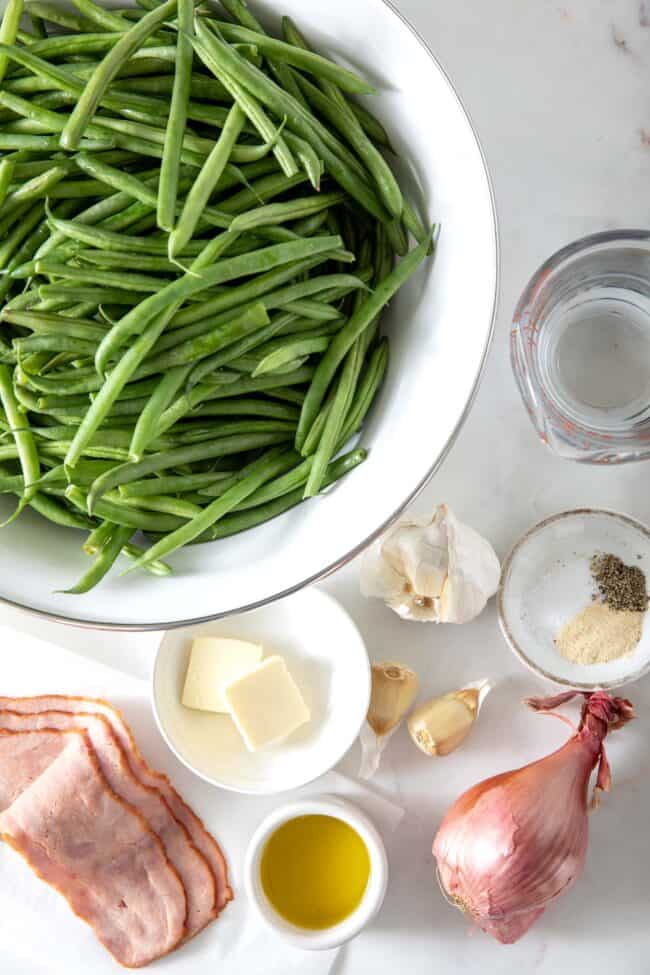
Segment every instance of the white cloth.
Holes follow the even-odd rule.
[[[142,751],[153,766],[168,774],[178,789],[222,845],[227,857],[236,899],[207,931],[156,965],[156,971],[180,975],[217,971],[229,975],[328,975],[339,951],[307,952],[292,947],[264,927],[246,901],[241,882],[241,870],[248,840],[259,821],[273,808],[300,795],[338,794],[358,804],[373,820],[380,831],[388,835],[398,826],[404,810],[365,786],[334,771],[298,791],[277,797],[249,797],[215,789],[189,772],[172,755],[157,730],[150,705],[148,683],[110,667],[25,634],[0,626],[1,667],[0,688],[2,695],[20,696],[51,692],[103,697],[120,708],[132,727]],[[115,973],[116,965],[94,937],[90,929],[72,914],[63,898],[37,879],[17,854],[0,843],[0,970],[17,975],[70,975]]]

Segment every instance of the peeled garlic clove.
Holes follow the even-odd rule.
[[[408,730],[413,741],[422,752],[430,756],[445,756],[457,748],[466,738],[474,724],[483,701],[493,686],[487,679],[471,684],[460,690],[451,692],[426,702],[414,710],[408,721]]]
[[[412,670],[398,663],[390,662],[372,664],[372,681],[371,698],[366,721],[363,725],[359,736],[362,750],[362,758],[359,775],[362,779],[369,779],[378,769],[383,751],[389,739],[397,729],[403,718],[412,705],[418,688],[418,677]]]
[[[418,687],[418,677],[411,669],[392,661],[372,664],[372,683],[371,698],[367,718],[368,723],[377,735],[384,735],[398,725],[413,703]]]

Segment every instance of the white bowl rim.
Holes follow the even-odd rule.
[[[353,803],[340,797],[327,795],[296,800],[275,809],[264,818],[255,831],[248,845],[244,865],[244,885],[247,897],[266,926],[297,947],[309,950],[324,950],[341,945],[357,935],[374,917],[382,906],[388,882],[388,862],[383,840],[370,818]],[[303,815],[327,815],[341,820],[351,826],[359,835],[366,846],[370,859],[370,873],[367,887],[358,906],[347,918],[330,928],[313,930],[300,928],[283,919],[266,899],[259,878],[259,864],[267,840],[284,823]]]
[[[535,674],[553,683],[583,691],[610,690],[625,684],[634,682],[650,671],[650,660],[637,670],[610,681],[594,682],[582,682],[570,681],[551,673],[529,658],[512,633],[508,623],[505,608],[505,598],[514,558],[533,536],[551,524],[572,517],[604,516],[625,523],[640,533],[650,544],[650,528],[642,522],[624,513],[612,509],[591,507],[584,507],[560,511],[543,519],[530,527],[514,544],[504,560],[497,595],[497,610],[500,629],[507,644],[525,667]]]
[[[120,632],[143,632],[176,629],[216,620],[262,607],[323,579],[353,560],[389,527],[417,497],[443,463],[454,444],[473,406],[485,369],[494,334],[499,299],[501,255],[496,199],[486,155],[475,125],[447,72],[421,34],[397,8],[392,0],[378,0],[400,20],[402,24],[415,38],[435,65],[454,97],[470,128],[481,159],[489,196],[494,232],[494,251],[495,273],[490,322],[481,358],[467,402],[446,444],[425,475],[393,513],[365,539],[333,563],[282,591],[260,600],[221,612],[178,621],[122,622],[83,619],[36,608],[0,595],[0,605],[8,605],[40,618],[84,629],[93,629]]]
[[[165,742],[175,757],[193,774],[213,787],[243,795],[258,796],[268,796],[279,795],[307,785],[331,771],[354,744],[365,720],[370,700],[372,684],[371,675],[371,666],[364,638],[354,619],[336,598],[319,587],[312,587],[312,591],[325,601],[330,603],[334,609],[345,616],[357,635],[362,653],[366,663],[364,687],[360,691],[359,725],[349,737],[337,758],[326,768],[320,769],[313,774],[297,783],[277,789],[248,789],[225,782],[196,769],[180,751],[166,729],[159,713],[156,694],[158,667],[160,653],[167,631],[177,627],[168,627],[162,635],[157,648],[150,679],[150,702],[156,725]]]

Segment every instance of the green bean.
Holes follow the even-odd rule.
[[[86,226],[75,220],[62,220],[49,214],[48,220],[52,228],[61,232],[72,240],[80,241],[90,247],[114,251],[132,251],[139,254],[155,254],[163,256],[167,253],[167,244],[164,239],[158,240],[150,237],[121,234],[115,233],[96,226]],[[183,250],[182,255],[187,256],[196,256],[205,246],[204,242],[194,240]]]
[[[61,34],[45,38],[30,45],[30,53],[48,59],[64,58],[70,55],[79,56],[92,55],[96,53],[103,53],[114,46],[122,36],[123,32],[114,33],[88,33],[71,35]]]
[[[27,418],[21,412],[15,394],[10,371],[6,364],[0,364],[0,401],[13,435],[24,480],[24,486],[20,504],[15,514],[33,499],[37,490],[33,483],[40,478],[40,466],[38,453]]]
[[[380,195],[390,212],[399,215],[404,207],[398,184],[384,159],[367,136],[358,114],[365,118],[366,123],[379,137],[380,144],[391,146],[384,130],[372,114],[362,109],[355,112],[353,105],[346,100],[334,78],[322,76],[317,78],[320,89],[301,76],[294,75],[297,85],[309,101],[313,103],[321,115],[329,121],[346,139],[350,143],[376,180]],[[289,17],[283,17],[282,26],[285,39],[289,44],[308,52],[310,47]]]
[[[254,209],[235,217],[230,226],[231,230],[240,232],[249,231],[259,226],[281,224],[305,217],[329,208],[343,201],[345,194],[338,192],[332,193],[323,193],[310,197],[305,197],[291,201],[266,205]]]
[[[46,196],[50,188],[66,176],[67,172],[64,166],[54,166],[45,172],[25,183],[15,190],[7,194],[2,209],[4,217],[20,208],[23,204]]]
[[[64,327],[67,336],[83,339],[93,339],[100,342],[107,329],[98,326],[95,322],[79,319],[66,318],[63,324],[59,315],[30,311],[22,312],[9,310],[5,308],[0,315],[2,320],[14,325],[19,325],[37,332],[56,334]]]
[[[114,81],[111,86],[112,91],[123,90],[155,95],[171,94],[173,90],[174,79],[173,75],[162,75],[132,78],[127,81],[123,80]],[[195,98],[220,101],[228,97],[227,91],[214,79],[194,73],[190,78],[190,95]],[[227,109],[219,109],[215,106],[204,106],[200,105],[196,108],[206,111],[213,108],[214,114],[210,116],[214,119],[221,117],[224,122],[227,114]]]
[[[229,320],[211,331],[191,340],[181,343],[173,348],[159,354],[143,364],[142,374],[145,370],[154,374],[179,365],[191,365],[203,358],[229,345],[268,324],[269,319],[263,304],[258,302],[245,308],[239,315],[230,316]]]
[[[204,401],[229,396],[247,395],[250,393],[272,389],[276,386],[284,386],[306,382],[313,376],[313,370],[306,368],[301,368],[289,375],[283,374],[281,379],[274,375],[252,378],[239,379],[225,384],[214,382],[199,383],[172,403],[160,417],[156,430],[157,436],[165,432],[180,419]]]
[[[86,153],[82,152],[76,156],[77,165],[89,175],[116,189],[120,192],[124,191],[137,200],[155,209],[157,198],[157,194],[138,178],[118,170],[102,162]]]
[[[304,403],[296,437],[296,446],[299,450],[316,415],[336,369],[350,348],[394,294],[416,270],[426,255],[430,241],[426,240],[409,253],[402,261],[376,288],[338,334],[334,338],[320,362]],[[430,234],[430,240],[434,240],[434,230]]]
[[[116,527],[112,522],[107,521],[103,521],[91,532],[83,546],[83,551],[89,555],[96,555],[104,546],[108,542]]]
[[[275,126],[257,100],[231,76],[219,70],[218,63],[213,57],[208,43],[213,35],[195,18],[195,31],[197,36],[191,39],[195,51],[243,111],[265,141],[273,140],[276,133]],[[273,152],[285,176],[289,177],[297,173],[298,168],[291,152],[284,138],[280,137],[275,142]]]
[[[187,379],[187,388],[190,389],[204,378],[223,366],[236,359],[274,336],[285,327],[287,321],[296,319],[293,314],[284,314],[271,321],[267,325],[231,344],[221,351],[202,359],[194,365]]]
[[[73,0],[74,4],[80,12],[84,18],[101,27],[107,31],[113,31],[124,32],[129,26],[127,21],[122,18],[119,14],[112,13],[97,5],[91,0]]]
[[[121,67],[128,59],[159,26],[170,16],[177,6],[177,0],[168,1],[149,13],[123,34],[121,38],[100,63],[88,82],[72,113],[69,118],[61,135],[61,144],[63,148],[76,151],[88,124],[92,119],[106,90]]]
[[[88,19],[58,6],[58,4],[48,2],[48,0],[28,0],[24,8],[31,14],[74,32],[79,33],[87,32],[92,25]]]
[[[414,208],[405,199],[402,217],[406,229],[411,233],[418,243],[422,243],[426,239],[428,239],[428,232]],[[429,253],[432,253],[431,246]]]
[[[78,97],[82,95],[86,87],[83,81],[75,75],[73,71],[62,68],[41,58],[24,48],[0,43],[0,59],[4,56],[12,60],[46,80],[56,88]],[[128,107],[148,111],[156,108],[159,115],[164,116],[168,110],[167,104],[163,101],[123,92],[114,95],[104,92],[100,103],[105,107],[119,112]],[[58,151],[61,147],[59,140],[52,140],[52,151]],[[83,140],[77,148],[82,148],[85,142],[87,147],[93,140]],[[160,102],[159,108],[156,102]],[[114,47],[111,54],[115,51]]]
[[[169,254],[172,258],[180,253],[193,236],[198,220],[222,174],[245,121],[245,116],[239,105],[234,104],[220,136],[188,194],[181,214],[169,237]],[[231,228],[235,233],[237,228]]]
[[[158,559],[170,554],[214,526],[216,522],[268,480],[275,476],[276,472],[282,470],[286,460],[286,453],[280,448],[269,452],[247,466],[245,477],[222,495],[211,503],[191,520],[153,545],[135,565],[143,566],[153,559]]]
[[[382,123],[364,106],[359,103],[351,101],[347,104],[354,114],[365,132],[372,140],[377,145],[396,155],[396,152],[392,145],[387,132]]]
[[[5,45],[10,45],[14,43],[23,11],[23,0],[7,0],[6,4],[0,25],[0,44]],[[6,54],[0,53],[0,82],[3,80],[8,66],[8,60]]]
[[[150,319],[163,309],[174,303],[215,285],[220,284],[244,275],[258,274],[301,258],[318,254],[341,245],[340,237],[322,237],[316,239],[273,245],[242,256],[223,260],[209,268],[199,271],[194,271],[167,285],[148,298],[125,316],[112,328],[99,346],[95,360],[98,371],[102,373],[109,360],[132,333],[138,333]]]
[[[297,134],[308,142],[323,161],[327,169],[342,187],[375,217],[382,220],[386,219],[386,213],[381,203],[359,171],[355,157],[349,158],[345,149],[318,120],[295,99],[280,88],[257,68],[238,56],[234,50],[198,23],[195,27],[197,36],[194,40],[195,49],[204,62],[223,83],[225,72],[229,72],[253,95],[280,117],[287,117],[288,123]]]
[[[157,210],[157,222],[162,229],[170,231],[174,225],[182,146],[187,117],[187,108],[190,96],[193,53],[191,38],[193,30],[193,0],[178,0],[178,29],[176,53],[174,85],[166,131],[159,186]]]
[[[312,463],[304,493],[305,498],[312,497],[319,493],[329,464],[337,450],[344,421],[352,402],[359,368],[359,349],[353,348],[348,354],[342,369],[338,385],[325,420],[321,436],[312,458]]]
[[[36,494],[30,500],[29,505],[42,516],[53,523],[63,527],[87,530],[92,524],[87,517],[72,512],[52,498],[43,494]]]
[[[99,552],[91,568],[87,570],[79,581],[73,586],[63,591],[66,594],[80,594],[88,592],[97,585],[110,569],[122,550],[123,546],[127,544],[133,532],[133,528],[129,526],[115,526],[112,534]]]
[[[126,505],[118,504],[102,499],[96,502],[95,509],[98,517],[125,526],[144,531],[154,531],[171,532],[184,523],[183,519],[174,516],[156,513],[150,513]],[[83,491],[75,485],[70,485],[65,492],[65,497],[78,509],[85,514],[86,510],[86,497]]]
[[[359,94],[375,94],[375,89],[359,76],[335,63],[312,52],[300,49],[257,31],[220,21],[217,26],[223,37],[229,41],[242,41],[254,44],[262,52],[317,76],[321,76],[333,81],[340,87],[349,92]]]
[[[222,5],[231,16],[243,26],[259,33],[265,33],[263,27],[250,12],[242,0],[223,0]],[[266,57],[270,67],[282,86],[300,100],[302,97],[295,81],[287,65],[281,61]]]
[[[214,525],[204,536],[196,541],[211,541],[230,536],[249,529],[265,522],[283,513],[303,501],[303,494],[302,485],[297,488],[271,501],[248,510],[240,510],[225,517]],[[349,472],[365,460],[368,453],[362,449],[357,449],[331,463],[328,469],[327,475],[323,485],[323,490],[328,486]]]
[[[342,431],[341,440],[344,442],[359,429],[368,411],[383,380],[388,364],[388,343],[384,338],[372,353],[364,374],[361,379]]]
[[[101,250],[82,249],[77,252],[76,261],[81,267],[85,263],[105,268],[125,268],[134,257],[128,252]],[[179,270],[178,264],[166,258],[155,255],[139,255],[137,262],[139,269],[143,271],[160,272],[168,274],[176,274]],[[160,285],[166,283],[161,278]],[[167,277],[166,281],[171,280]]]
[[[141,294],[139,293],[106,288],[92,287],[75,287],[69,284],[62,283],[51,285],[39,285],[38,292],[43,301],[57,300],[62,299],[66,301],[92,301],[98,304],[123,305],[133,306],[141,300]]]
[[[2,207],[7,195],[8,189],[14,179],[15,164],[13,160],[9,158],[4,158],[0,160],[0,208]]]
[[[0,245],[0,267],[6,268],[14,255],[19,249],[24,240],[28,237],[37,225],[41,222],[43,215],[43,205],[39,202],[29,210],[17,224],[13,230],[8,234]]]
[[[154,559],[147,562],[146,571],[157,576],[169,576],[172,572],[171,568],[163,561]],[[139,559],[145,551],[142,547],[130,542],[122,548],[122,554],[134,560]]]
[[[216,471],[185,475],[170,475],[157,477],[136,481],[121,485],[119,489],[124,498],[129,499],[159,495],[180,493],[198,490],[228,477],[228,473]]]
[[[276,372],[280,367],[292,362],[296,359],[326,350],[330,341],[329,337],[314,336],[316,337],[304,337],[296,341],[291,341],[266,355],[258,364],[252,374],[255,378],[265,373]]]
[[[135,291],[159,293],[162,286],[171,284],[168,280],[140,274],[126,272],[122,274],[82,267],[75,267],[70,264],[59,264],[46,258],[36,261],[36,273],[53,277],[57,277],[75,280],[85,283],[94,283],[107,287]]]
[[[187,463],[218,458],[276,444],[284,443],[289,439],[286,432],[278,433],[239,434],[217,438],[211,441],[170,448],[162,452],[148,454],[141,461],[123,463],[97,478],[89,492],[88,503],[90,510],[96,510],[99,514],[98,500],[107,492],[129,482],[139,480],[148,475],[163,470],[171,469]]]
[[[76,431],[66,454],[65,462],[67,467],[73,468],[93,435],[108,414],[113,404],[139,364],[145,357],[166,325],[174,307],[152,319],[143,332],[133,343],[107,378]]]
[[[291,262],[287,265],[260,275],[252,281],[236,287],[225,293],[194,307],[184,309],[174,318],[174,325],[179,328],[189,325],[201,325],[203,320],[208,322],[206,329],[210,326],[212,316],[217,313],[262,297],[267,311],[277,306],[277,300],[272,297],[274,288],[322,263],[325,258],[320,255]],[[289,299],[285,291],[279,301],[294,300],[300,295],[294,293]],[[175,341],[169,336],[172,345]],[[331,253],[325,252],[330,257]]]
[[[105,500],[115,503],[128,505],[134,508],[149,511],[154,511],[172,515],[184,519],[189,520],[202,511],[200,506],[186,500],[162,495],[155,495],[133,498],[123,496],[116,492],[106,494]]]
[[[162,375],[155,389],[151,394],[136,423],[129,448],[129,457],[135,461],[140,460],[148,444],[153,438],[156,425],[160,416],[171,402],[174,396],[186,380],[191,367],[186,365],[174,366],[166,373]]]

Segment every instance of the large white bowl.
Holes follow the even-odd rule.
[[[173,555],[174,576],[167,580],[134,574],[122,579],[115,572],[87,596],[68,596],[53,592],[74,582],[87,566],[79,533],[54,527],[29,510],[0,533],[0,599],[54,619],[107,628],[161,629],[214,618],[271,601],[329,573],[356,555],[408,505],[440,464],[466,416],[477,387],[491,337],[497,290],[498,252],[494,204],[484,158],[473,127],[450,82],[426,44],[386,0],[329,0],[325,3],[306,3],[302,0],[260,0],[254,11],[276,26],[278,13],[291,15],[318,49],[362,71],[379,88],[380,96],[367,100],[389,131],[399,156],[399,178],[428,215],[443,225],[435,263],[428,262],[391,303],[383,324],[391,339],[389,375],[364,429],[362,440],[370,449],[369,459],[327,494],[245,534],[212,544],[187,548]]]

